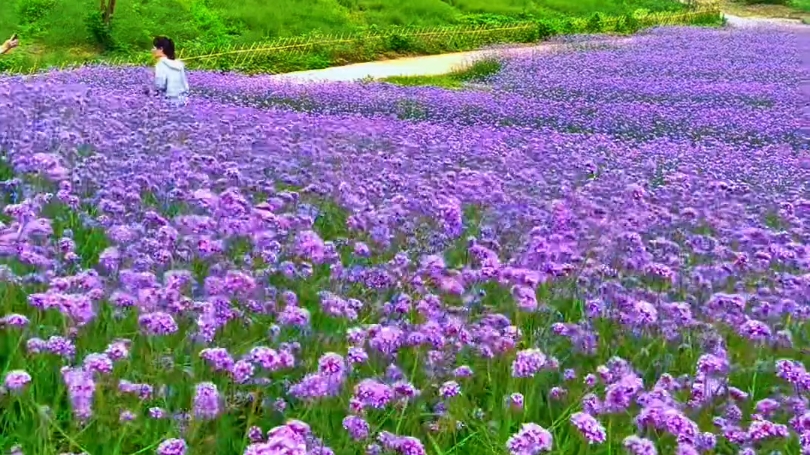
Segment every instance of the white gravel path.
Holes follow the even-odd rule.
[[[495,50],[491,49],[426,56],[402,58],[392,60],[361,63],[318,70],[301,71],[281,74],[274,77],[278,80],[303,83],[314,82],[348,82],[369,79],[381,79],[398,76],[432,76],[446,74],[463,68],[471,63],[495,54],[502,55],[529,55],[537,53],[550,52],[563,46],[557,43],[542,43],[534,45],[507,47]],[[630,42],[634,38],[615,38],[604,41],[621,45]]]
[[[738,28],[747,28],[767,26],[779,26],[796,27],[800,28],[805,27],[809,27],[800,21],[795,19],[765,18],[743,17],[725,14],[728,26]]]
[[[495,52],[508,55],[523,55],[553,51],[562,45],[554,43],[542,43],[535,45],[510,47],[497,50],[483,50],[406,58],[355,64],[316,70],[294,72],[274,76],[277,80],[296,83],[327,82],[349,82],[367,79],[381,79],[398,76],[432,76],[446,74],[461,69],[475,61],[491,55]],[[763,26],[809,27],[798,21],[785,19],[747,18],[725,14],[729,27],[745,28]],[[637,38],[617,38],[606,40],[618,44],[626,44]]]

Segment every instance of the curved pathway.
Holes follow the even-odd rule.
[[[368,79],[381,79],[398,76],[433,76],[447,74],[463,68],[473,62],[496,54],[509,56],[528,55],[552,51],[561,48],[563,44],[547,42],[533,45],[504,47],[500,49],[490,49],[426,56],[402,58],[392,60],[361,63],[316,70],[302,71],[287,73],[274,76],[277,80],[293,82],[347,82]],[[630,42],[634,38],[614,38],[601,41],[620,45]]]
[[[526,55],[553,51],[560,48],[562,44],[548,42],[534,45],[508,47],[496,50],[483,50],[406,58],[362,63],[316,70],[294,72],[273,76],[276,80],[297,83],[324,82],[349,82],[367,79],[381,79],[398,76],[433,76],[445,74],[461,69],[473,62],[494,54],[504,55]],[[747,18],[725,14],[729,27],[746,28],[761,26],[774,26],[809,27],[796,20],[784,19]],[[639,38],[637,37],[607,39],[603,41],[623,45]]]
[[[795,19],[766,18],[744,17],[724,14],[727,21],[728,26],[739,28],[749,28],[763,26],[775,26],[802,27],[808,27],[800,21]]]

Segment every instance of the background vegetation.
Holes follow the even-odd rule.
[[[414,24],[409,26],[388,25],[383,27],[374,24],[327,33],[321,29],[294,36],[281,36],[242,42],[242,34],[224,35],[218,41],[206,35],[205,39],[177,40],[181,43],[180,56],[190,67],[251,73],[278,73],[319,68],[407,55],[425,55],[474,49],[493,44],[508,43],[533,43],[556,35],[584,33],[633,33],[641,28],[665,24],[715,25],[723,21],[718,8],[689,8],[677,2],[669,11],[662,2],[657,12],[641,8],[617,16],[594,11],[585,16],[565,15],[558,11],[540,19],[523,13],[510,16],[488,13],[461,15],[458,23],[430,26]],[[32,40],[31,36],[47,36],[50,29],[29,36],[27,47],[0,60],[0,72],[29,72],[53,66],[61,67],[74,64],[99,63],[119,65],[145,65],[151,62],[151,54],[121,39],[119,34],[125,23],[118,14],[108,22],[103,19],[107,16],[97,9],[85,19],[87,42],[80,47],[50,46],[43,40]],[[150,46],[151,37],[157,32],[144,32],[145,48]],[[648,0],[644,0],[636,4],[653,4]]]
[[[4,58],[0,70],[35,62],[40,66],[91,60],[100,55],[122,57],[148,53],[152,37],[158,34],[169,35],[185,49],[217,49],[289,37],[339,35],[376,32],[394,27],[432,27],[480,25],[491,28],[519,22],[589,17],[597,12],[606,16],[630,14],[637,10],[677,12],[685,6],[676,0],[274,0],[271,7],[266,0],[117,0],[111,21],[105,23],[97,0],[6,0],[0,11],[0,35],[19,33],[24,45],[12,58]],[[418,53],[423,51],[394,43],[385,52]],[[331,59],[321,58],[296,67],[312,68],[334,63]]]
[[[6,0],[0,12],[0,30],[5,34],[16,32],[49,48],[63,48],[108,45],[118,50],[147,50],[154,34],[167,34],[182,43],[217,45],[246,43],[280,37],[310,34],[334,34],[394,26],[432,26],[578,16],[585,16],[598,12],[609,15],[621,15],[642,8],[652,11],[676,11],[684,8],[679,2],[672,0],[353,0],[276,0],[271,3],[261,0],[118,0],[110,30],[111,42],[99,43],[96,17],[99,10],[99,0]]]
[[[192,67],[249,72],[274,73],[312,69],[406,55],[431,54],[472,49],[490,44],[533,42],[558,34],[589,32],[635,32],[639,27],[654,25],[658,22],[711,25],[720,22],[720,15],[679,16],[690,8],[679,0],[274,0],[271,6],[264,0],[53,0],[6,0],[0,8],[0,37],[16,32],[22,37],[23,47],[0,60],[0,72],[28,72],[49,67],[98,62],[139,64],[148,62],[152,37],[159,34],[168,35],[178,42],[183,58],[205,56],[190,62]],[[810,10],[810,0],[719,0],[730,14],[805,17]],[[418,33],[426,27],[443,32],[427,37]],[[717,4],[716,0],[686,0],[693,5]],[[255,46],[259,49],[232,54],[229,50]],[[289,38],[297,45],[273,47]],[[482,27],[485,31],[469,33],[470,27]],[[110,1],[115,5],[113,14],[109,14]]]
[[[810,11],[810,0],[727,0],[725,3],[733,12],[748,15],[747,13],[758,15],[788,17],[794,18],[805,17]]]
[[[781,5],[795,8],[799,10],[806,11],[810,11],[810,0],[740,0],[738,1],[745,4],[760,5]]]

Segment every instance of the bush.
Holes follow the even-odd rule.
[[[649,16],[650,12],[648,9],[640,8],[635,10],[634,10],[630,17],[632,17],[637,20],[642,19],[648,16]]]
[[[24,64],[24,58],[18,53],[12,53],[3,56],[0,60],[0,73],[12,72],[20,69]]]
[[[457,75],[458,79],[465,82],[479,82],[484,81],[495,75],[501,71],[502,67],[501,61],[495,58],[485,58],[476,61],[464,70],[459,72]]]
[[[200,36],[199,42],[206,45],[221,46],[229,44],[232,32],[217,14],[207,7],[203,1],[195,0],[191,5],[190,12],[194,20],[194,24],[199,32]]]
[[[555,35],[560,33],[557,27],[556,23],[546,20],[538,20],[537,23],[537,35],[538,40],[542,40],[547,39]]]
[[[793,0],[743,0],[743,3],[750,5],[758,4],[773,5],[779,5],[790,6]]]
[[[16,6],[16,12],[20,20],[20,25],[26,34],[36,34],[44,31],[45,27],[42,20],[49,14],[55,4],[55,0],[18,0]]]
[[[85,19],[85,25],[90,37],[94,43],[100,46],[106,51],[111,51],[116,49],[116,44],[112,34],[112,24],[109,25],[104,22],[103,13],[97,10],[95,10],[88,13]]]
[[[405,36],[397,34],[392,34],[387,40],[387,47],[392,51],[399,53],[404,53],[410,51],[413,47],[413,43],[410,37]]]
[[[597,33],[603,31],[603,23],[602,19],[601,14],[597,12],[592,15],[588,20],[586,27],[586,31],[592,33]]]
[[[691,20],[690,23],[691,25],[702,26],[712,26],[720,24],[723,25],[725,24],[725,18],[721,14],[717,13],[711,13],[707,12],[698,15]]]
[[[635,33],[641,28],[641,24],[639,20],[633,15],[624,16],[620,22],[619,32],[628,33]]]
[[[44,18],[50,11],[55,4],[55,0],[18,0],[17,5],[17,12],[20,18],[20,22],[23,24],[30,24],[38,21]]]
[[[790,6],[799,10],[803,12],[810,13],[810,0],[791,0]],[[804,17],[802,21],[804,24],[808,24],[808,18]]]
[[[519,22],[518,18],[511,16],[507,16],[495,14],[471,14],[462,16],[459,21],[461,24],[468,25],[489,26],[494,27],[507,26]]]
[[[373,25],[363,27],[339,43],[326,41],[321,44],[289,48],[292,43],[306,40],[280,41],[264,41],[253,50],[241,43],[236,30],[222,21],[217,11],[207,5],[213,0],[192,0],[187,10],[173,11],[175,15],[186,13],[191,20],[173,22],[167,19],[180,0],[166,0],[163,9],[145,4],[150,0],[134,0],[122,3],[111,26],[106,26],[100,13],[94,12],[86,15],[86,32],[105,53],[104,59],[140,64],[151,58],[147,51],[155,34],[163,34],[171,37],[178,43],[184,59],[194,68],[238,71],[252,73],[276,73],[299,70],[308,70],[373,60],[398,54],[419,54],[428,55],[469,50],[502,43],[529,43],[559,35],[613,31],[631,33],[655,21],[655,15],[646,20],[640,19],[649,13],[645,10],[639,10],[614,22],[614,18],[597,13],[584,18],[548,18],[530,21],[512,21],[520,27],[509,28],[484,27],[490,30],[476,30],[460,33],[450,30],[438,37],[407,34],[401,27],[385,33]],[[50,52],[42,62],[37,56],[37,67],[42,67],[77,61],[77,57],[67,52],[60,56],[61,60],[53,60],[59,52]],[[716,25],[720,20],[719,14],[704,14],[691,18],[691,24]],[[465,21],[500,21],[503,17],[489,15],[469,15]],[[224,49],[234,44],[243,49],[244,54],[222,54]],[[44,22],[61,12],[54,10]],[[93,55],[83,57],[83,61],[95,59]],[[320,35],[311,36],[317,43]],[[273,48],[283,43],[283,49]]]
[[[558,24],[558,30],[559,34],[571,34],[575,32],[576,28],[574,22],[570,19],[565,19]]]

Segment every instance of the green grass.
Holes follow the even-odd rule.
[[[104,27],[94,9],[75,9],[75,3],[57,3],[53,0],[17,0],[17,6],[0,12],[0,23],[6,23],[22,37],[23,46],[0,60],[0,72],[27,73],[41,69],[91,63],[151,65],[150,44],[152,35],[165,34],[175,38],[181,57],[191,68],[250,73],[278,73],[316,69],[408,55],[429,55],[470,50],[501,43],[533,43],[560,34],[595,33],[632,33],[646,27],[667,24],[717,25],[721,17],[718,10],[685,11],[684,6],[673,0],[628,0],[620,4],[600,2],[601,12],[591,11],[587,5],[547,1],[542,8],[533,3],[518,11],[513,0],[479,4],[441,0],[432,11],[428,6],[432,0],[423,0],[419,3],[399,3],[395,0],[336,0],[341,8],[327,8],[331,0],[315,2],[315,7],[324,8],[320,14],[295,0],[288,0],[268,9],[261,9],[249,2],[229,7],[214,0],[174,0],[146,7],[137,0],[119,5],[110,30]],[[69,21],[80,12],[86,16],[84,27]],[[431,84],[457,84],[452,81],[436,81]],[[186,13],[191,15],[191,20],[181,20]]]
[[[752,7],[750,15],[754,16],[777,17],[789,17],[794,18],[804,13],[810,13],[810,0],[733,0],[727,5],[732,6],[731,13],[738,7]]]
[[[810,13],[810,0],[793,0],[790,6],[804,12]],[[806,18],[805,18],[805,24],[806,22]]]
[[[111,29],[104,31],[106,38],[101,40],[90,31],[98,29],[89,18],[98,10],[98,0],[8,0],[0,10],[0,35],[20,34],[23,47],[0,61],[0,70],[14,66],[19,60],[36,61],[39,67],[69,62],[80,61],[105,53],[148,56],[152,36],[160,34],[172,37],[180,48],[206,49],[248,44],[286,37],[350,34],[402,26],[435,27],[474,24],[497,26],[520,21],[547,19],[584,18],[597,12],[608,15],[625,15],[642,8],[651,11],[678,11],[685,8],[675,0],[319,0],[277,0],[270,6],[264,0],[245,0],[238,2],[222,0],[122,0],[118,2]],[[426,50],[388,43],[387,52],[425,54]],[[339,58],[323,63],[307,62],[305,66],[314,67],[341,63]],[[360,60],[381,56],[376,49],[372,56],[354,55],[343,59]],[[364,52],[354,48],[355,55]]]
[[[448,74],[433,76],[397,76],[384,79],[381,81],[402,86],[432,86],[450,89],[459,89],[470,83],[483,82],[500,71],[501,67],[501,62],[494,59],[483,59],[477,61],[465,68]]]
[[[381,27],[411,25],[436,26],[462,23],[468,15],[503,15],[503,19],[584,16],[597,12],[612,15],[626,14],[640,8],[656,11],[674,11],[682,8],[678,2],[671,0],[492,0],[278,0],[270,6],[263,0],[245,0],[238,2],[222,0],[128,0],[119,2],[115,14],[113,36],[121,45],[148,50],[149,40],[154,34],[164,34],[174,37],[181,43],[190,41],[221,42],[252,42],[256,40],[313,33],[344,33],[368,27]],[[85,22],[86,16],[97,7],[97,0],[9,0],[0,11],[0,29],[4,33],[19,32],[25,37],[51,47],[83,46],[89,43]]]

